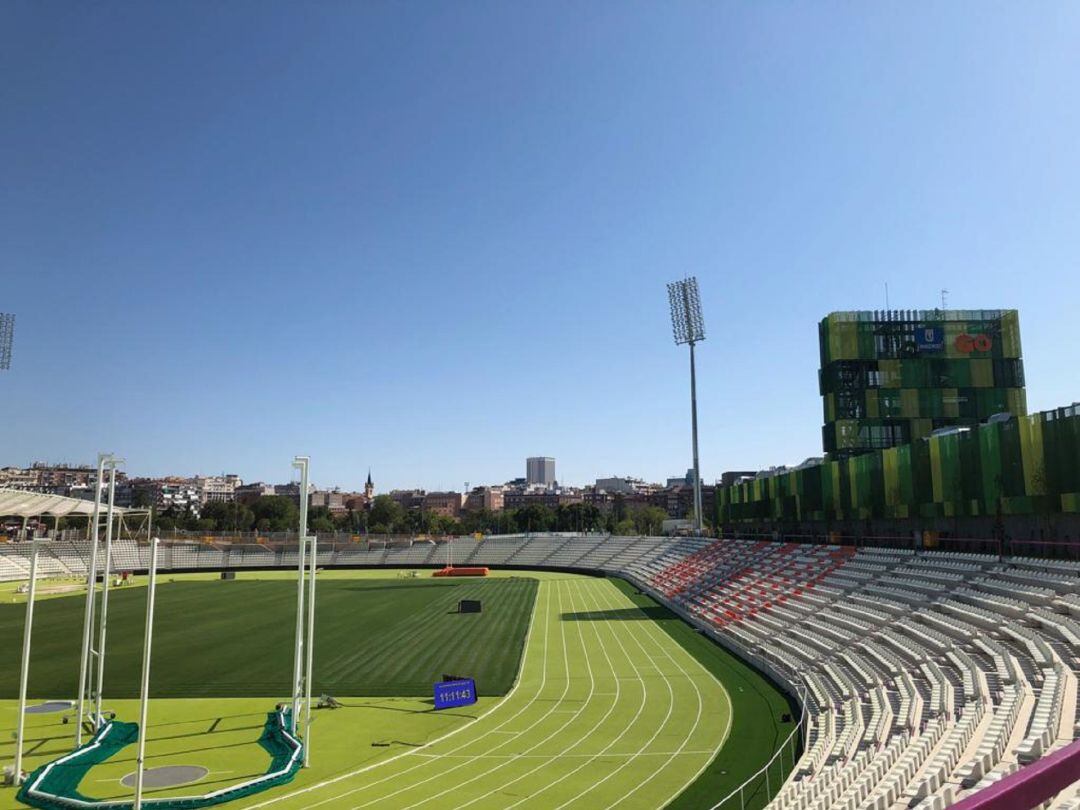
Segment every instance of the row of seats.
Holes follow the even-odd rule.
[[[999,560],[993,556],[797,545],[766,542],[723,541],[676,545],[646,565],[631,565],[630,573],[754,660],[764,662],[806,695],[808,718],[805,753],[771,806],[779,808],[943,807],[1080,736],[1077,681],[1080,670],[1080,628],[1076,621],[1080,566],[1035,559]]]

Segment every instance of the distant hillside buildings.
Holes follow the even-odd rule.
[[[692,510],[692,476],[670,478],[666,486],[633,477],[608,476],[596,479],[594,484],[582,487],[560,486],[555,479],[555,458],[535,457],[526,460],[526,478],[517,478],[503,484],[474,486],[466,492],[401,489],[387,493],[401,508],[455,519],[467,512],[499,512],[539,505],[553,510],[576,504],[590,505],[603,513],[649,506],[661,508],[672,517],[683,518]],[[187,513],[198,516],[207,504],[236,502],[249,505],[261,497],[280,496],[299,502],[301,495],[298,483],[244,482],[238,475],[135,477],[117,471],[116,502],[119,506],[153,507],[159,513]],[[0,468],[0,486],[92,500],[96,470],[94,466],[36,462],[28,468]],[[375,496],[375,488],[369,471],[363,492],[311,488],[307,495],[310,508],[324,508],[334,515],[367,510]],[[704,487],[706,497],[711,497],[713,487]]]

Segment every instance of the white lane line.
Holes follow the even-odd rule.
[[[525,755],[513,754],[452,755],[418,754],[423,757],[483,759],[539,759],[556,760],[566,758],[592,758],[598,755],[585,753],[573,754],[558,753],[554,754],[529,754]],[[604,753],[601,758],[621,758],[645,756],[698,756],[715,753],[712,749],[700,749],[696,750],[646,752],[629,751],[618,753]]]
[[[595,731],[601,727],[618,704],[621,687],[616,679],[616,698],[600,720],[584,731],[573,744],[563,748],[563,755],[590,739]],[[552,760],[548,760],[533,768],[514,779],[482,795],[477,797],[463,805],[459,805],[455,810],[461,810],[469,805],[502,791],[511,785],[529,776],[550,764]],[[614,675],[615,667],[607,651],[607,646],[604,642],[597,623],[593,622],[592,625],[596,639],[600,646],[607,663],[609,671]],[[619,737],[626,733],[640,714],[646,704],[647,688],[643,680],[640,679],[643,692],[642,699],[639,703],[638,711]],[[595,588],[590,582],[585,590],[589,591],[595,608],[600,605],[595,598]],[[508,810],[537,795],[533,793],[502,809]],[[560,782],[565,776],[544,787],[545,791],[552,784]],[[590,664],[590,679],[592,676],[592,669]],[[579,621],[579,636],[581,631]],[[575,770],[580,770],[581,766]]]
[[[457,770],[468,765],[467,761],[452,767],[438,771],[432,776],[416,782],[411,782],[407,785],[386,795],[356,806],[351,810],[357,810],[361,808],[380,803],[392,797],[437,779],[442,779],[446,774]],[[495,746],[491,751],[497,750],[515,741],[519,737],[526,734],[550,715],[559,702],[555,702],[543,715],[513,737]],[[565,682],[560,701],[564,698],[570,686],[569,669],[564,624],[560,622],[560,634],[562,641],[564,668],[566,672]],[[369,787],[393,779],[399,779],[401,775],[436,762],[439,757],[435,757],[406,770],[401,773],[392,775],[365,787]],[[560,587],[558,595],[560,614],[562,610],[562,595]],[[349,792],[354,793],[365,788],[361,787]],[[521,711],[515,713],[514,718],[527,708],[523,707]],[[512,717],[500,725],[505,725]],[[546,680],[546,668],[544,675]]]
[[[525,650],[517,677],[513,686],[506,696],[469,723],[458,727],[418,748],[409,749],[384,760],[368,765],[278,797],[273,797],[248,807],[247,810],[254,810],[318,790],[389,764],[404,757],[418,753],[447,739],[466,729],[470,729],[478,722],[506,704],[516,692],[522,682],[530,652],[533,646],[532,642],[536,616],[539,611],[539,599],[537,598],[526,637]],[[549,621],[545,621],[544,652],[541,684],[536,693],[524,707],[509,718],[479,737],[474,742],[497,730],[514,718],[537,698],[546,682]],[[308,806],[313,807],[342,798],[370,785],[360,787]],[[550,589],[544,588],[548,603],[545,615],[550,615]]]
[[[726,688],[706,667],[676,641],[669,636],[657,622],[651,622],[650,633],[665,656],[674,663],[693,686],[698,700],[698,712],[692,729],[677,750],[684,750],[700,723],[703,704],[701,693],[696,682],[686,670],[668,651],[668,647],[661,643],[660,639],[667,639],[668,644],[674,644],[684,657],[688,658],[710,677],[720,687],[728,705],[728,715],[724,730],[716,747],[713,757],[706,760],[696,774],[667,799],[661,806],[665,806],[677,796],[701,774],[725,744],[731,729],[734,711],[730,696]],[[624,801],[650,782],[669,764],[665,763],[636,787],[629,791],[609,806],[609,810]],[[638,611],[646,616],[645,612],[638,606]]]
[[[584,640],[580,621],[578,627],[579,642],[585,655],[585,661],[590,683],[589,693],[585,700],[569,719],[565,721],[555,730],[522,752],[526,754],[534,750],[553,738],[572,725],[593,700],[596,684],[588,648]],[[510,763],[504,763],[480,772],[480,773],[461,783],[455,785],[409,806],[409,810],[449,793],[457,792],[463,787],[504,767]],[[464,804],[455,804],[455,810],[459,810],[502,789],[519,780],[515,779]],[[568,595],[569,606],[574,607],[572,598]],[[568,660],[566,665],[568,680],[570,670]],[[579,585],[578,590],[592,585]],[[564,660],[566,656],[566,647],[564,643]],[[560,615],[561,626],[565,624]],[[560,614],[562,613],[560,599]],[[538,767],[543,767],[545,763]]]
[[[403,775],[424,767],[440,759],[441,755],[435,754],[431,758],[401,772],[390,775],[374,782],[351,790],[334,798],[336,800],[381,784],[388,781],[396,781]],[[549,634],[546,629],[545,636],[545,657],[540,689],[527,704],[498,725],[496,730],[506,725],[526,711],[539,698],[547,681],[547,654],[549,647]],[[440,776],[464,766],[467,762],[439,772],[434,776],[417,782],[413,782],[387,795],[358,806],[365,807],[382,801]],[[549,714],[550,710],[536,722],[517,732],[509,732],[512,736],[488,750],[498,750],[526,733]],[[467,747],[476,743],[488,736],[489,732],[463,745]],[[561,625],[560,632],[563,638],[564,660],[564,667],[566,658],[565,645],[565,634]],[[550,592],[548,598],[548,620],[545,627],[550,629]],[[564,697],[569,687],[569,678],[567,677],[563,692]],[[561,587],[557,591],[561,612]]]
[[[676,647],[700,670],[705,673],[712,681],[718,685],[724,697],[728,710],[728,717],[720,740],[714,750],[712,756],[707,759],[693,776],[666,799],[662,806],[666,806],[698,779],[703,772],[715,759],[727,741],[733,724],[734,708],[730,694],[725,685],[701,662],[680,644],[676,643]],[[656,630],[663,632],[658,624]]]
[[[670,679],[658,667],[654,667],[661,676],[668,693],[668,708],[664,718],[653,734],[627,761],[600,780],[595,782],[583,791],[559,805],[557,810],[561,810],[567,806],[577,801],[602,784],[633,762],[641,752],[648,748],[666,726],[673,712],[676,700],[675,692]],[[625,628],[642,656],[647,660],[653,660],[640,641],[637,633],[629,632],[629,628]],[[624,654],[631,658],[621,640],[619,640],[620,646],[623,646]],[[609,586],[618,593],[617,588],[609,582]],[[660,767],[666,767],[667,763]]]
[[[697,707],[694,723],[677,750],[680,751],[685,749],[700,723],[704,704],[700,690],[687,671],[667,653],[666,648],[660,641],[654,639],[664,653],[677,667],[694,689],[696,697]],[[674,755],[666,761],[646,779],[641,783],[627,792],[611,806],[613,807],[636,792],[644,785],[653,779],[673,761]],[[619,771],[631,764],[655,739],[659,731],[635,755],[600,782],[595,787]],[[668,637],[668,643],[678,643]]]
[[[549,783],[539,790],[508,806],[505,810],[508,810],[536,797],[550,788],[562,782],[570,776],[578,772],[614,746],[635,724],[644,708],[648,703],[648,685],[642,677],[637,664],[615,632],[614,626],[605,628],[619,645],[627,662],[636,673],[636,678],[641,685],[642,691],[642,697],[638,704],[638,708],[633,718],[626,723],[621,733],[598,753],[592,755],[582,764]],[[597,623],[593,623],[593,627],[604,651],[610,669],[614,673],[616,669],[606,651],[606,646],[603,642],[597,629]],[[595,594],[595,589],[593,589],[592,602],[594,608],[600,611],[600,603]],[[586,738],[582,737],[571,749],[580,744]],[[601,724],[597,724],[592,731],[596,730]],[[616,683],[618,688],[618,679]]]

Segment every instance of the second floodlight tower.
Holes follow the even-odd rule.
[[[667,285],[674,338],[676,345],[688,344],[690,349],[691,416],[692,428],[694,521],[694,530],[699,536],[703,532],[701,483],[699,466],[696,391],[695,344],[705,339],[704,327],[699,292],[696,277],[689,277],[680,281],[672,282]]]

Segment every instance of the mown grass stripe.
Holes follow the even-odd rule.
[[[319,579],[314,685],[318,691],[341,695],[426,696],[444,672],[458,672],[476,677],[482,695],[504,695],[514,681],[537,588],[536,580],[500,578],[447,586],[428,580]],[[289,693],[295,608],[295,585],[287,580],[251,579],[228,582],[182,580],[159,585],[151,693],[153,697],[280,697]],[[36,612],[30,698],[74,697],[81,632],[82,599],[60,598],[42,601]],[[117,589],[110,599],[110,626],[105,694],[108,699],[132,698],[138,695],[145,598],[144,588]],[[0,604],[0,636],[13,639],[21,638],[23,606]],[[14,698],[18,680],[18,656],[0,656],[0,698]],[[483,614],[462,616],[449,612],[458,599],[472,596],[485,602]]]

